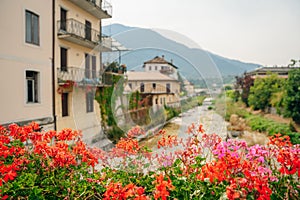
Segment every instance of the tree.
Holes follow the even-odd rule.
[[[237,76],[236,79],[236,83],[234,87],[235,87],[235,96],[237,99],[240,95],[241,97],[241,100],[248,106],[249,106],[248,102],[248,98],[250,90],[250,87],[253,86],[254,80],[251,76],[245,73],[244,74],[244,75],[240,77]],[[241,90],[241,95],[239,92],[239,90]]]
[[[288,77],[286,85],[286,95],[284,99],[286,114],[290,117],[298,124],[300,123],[300,69],[295,69],[290,71]]]
[[[275,95],[276,94],[283,91],[284,87],[284,79],[278,78],[279,77],[275,74],[270,74],[268,77],[264,78],[259,78],[254,81],[254,85],[250,88],[250,91],[248,100],[249,106],[252,106],[254,110],[264,110],[272,105],[272,99]]]

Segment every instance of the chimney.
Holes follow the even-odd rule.
[[[164,59],[164,55],[162,55],[163,60]]]
[[[171,64],[173,64],[173,59],[170,60]]]

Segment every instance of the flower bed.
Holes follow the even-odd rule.
[[[270,143],[266,146],[257,145],[248,147],[245,142],[236,140],[222,141],[218,135],[205,133],[201,126],[190,125],[187,132],[190,136],[186,141],[175,136],[167,136],[163,130],[158,133],[164,135],[158,143],[160,151],[152,152],[148,149],[140,147],[135,137],[144,133],[138,126],[127,132],[127,137],[120,140],[110,152],[104,152],[99,149],[88,148],[82,141],[80,132],[69,129],[65,129],[59,132],[52,131],[40,132],[39,127],[35,122],[27,126],[20,127],[15,124],[11,124],[8,128],[0,127],[0,190],[2,199],[132,199],[268,199],[297,199],[300,191],[299,177],[300,173],[300,146],[291,144],[289,137],[278,134],[270,137]]]

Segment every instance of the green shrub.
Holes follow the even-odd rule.
[[[266,132],[270,135],[273,135],[277,133],[286,134],[288,134],[292,132],[289,125],[287,124],[276,122],[272,120],[270,120],[258,115],[251,115],[251,116],[247,118],[248,123],[252,130],[262,132]]]
[[[292,143],[293,144],[300,144],[300,133],[298,132],[294,132],[286,134],[289,136]]]

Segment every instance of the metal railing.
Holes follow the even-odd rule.
[[[57,76],[59,84],[61,81],[62,83],[69,80],[75,82],[80,85],[81,84],[82,84],[101,85],[101,79],[100,72],[99,70],[95,70],[87,69],[76,67],[60,67],[62,68],[57,68]]]
[[[58,21],[57,24],[58,34],[60,35],[64,35],[66,34],[75,36],[81,38],[81,39],[91,41],[91,42],[99,44],[101,40],[100,33],[100,32],[74,19],[68,19],[64,21]]]
[[[170,74],[174,73],[174,70],[172,69],[162,69],[158,71],[162,72],[160,73]]]
[[[85,0],[91,3],[96,7],[104,11],[105,13],[106,11],[108,15],[112,16],[112,5],[106,1],[104,0]]]

